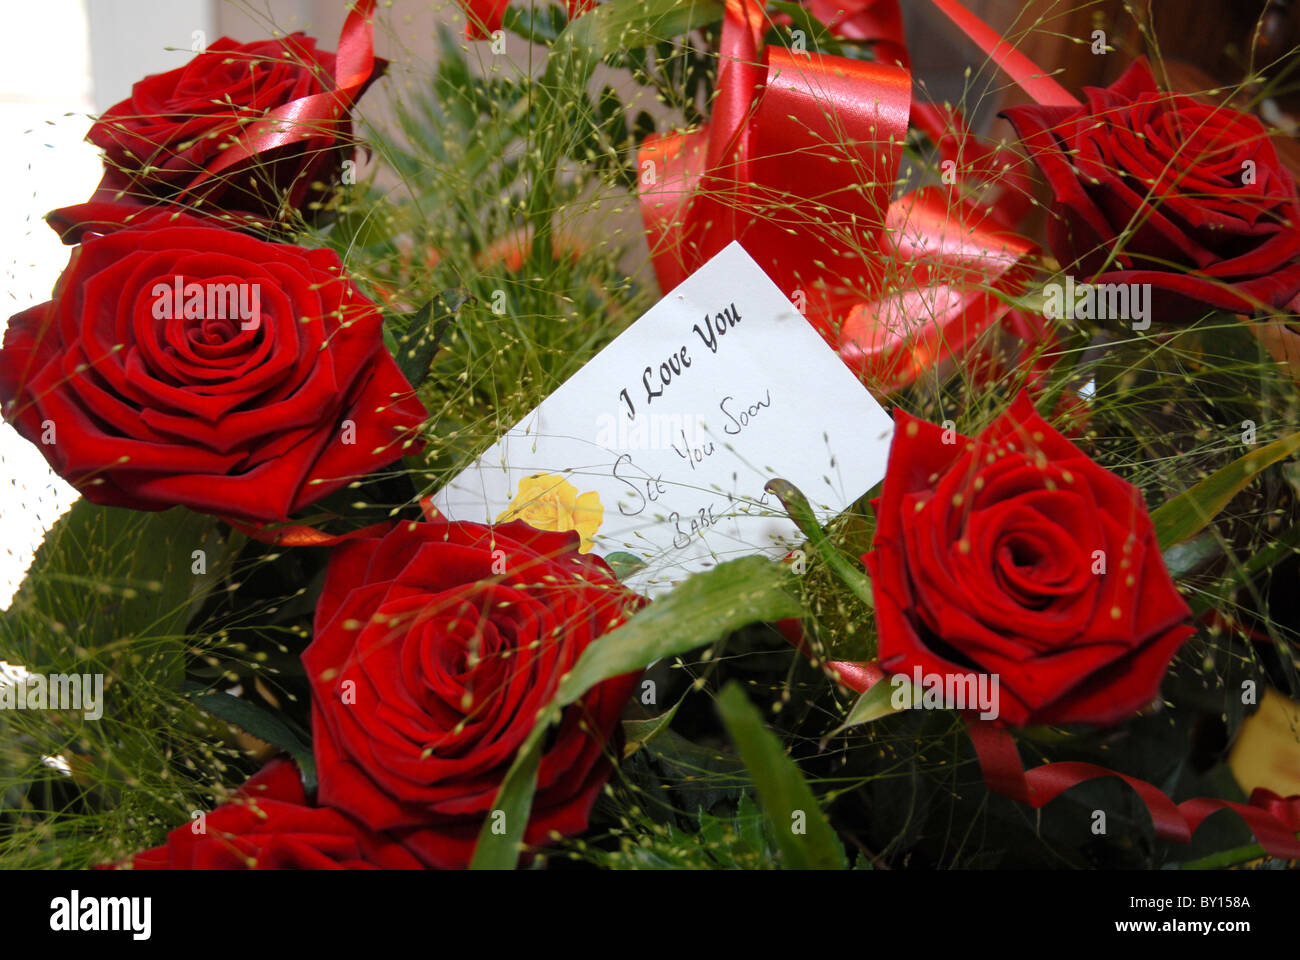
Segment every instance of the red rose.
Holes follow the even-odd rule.
[[[1152,284],[1156,315],[1170,321],[1188,319],[1209,307],[1251,313],[1261,304],[1280,307],[1300,292],[1300,210],[1295,182],[1280,162],[1263,125],[1255,117],[1159,90],[1145,61],[1139,58],[1109,89],[1088,88],[1085,107],[1020,106],[1004,110],[1055,194],[1048,241],[1060,264],[1104,283]]]
[[[90,202],[54,211],[48,219],[66,242],[78,242],[84,230],[121,226],[154,202],[203,200],[199,210],[248,212],[262,218],[277,218],[285,208],[307,212],[310,199],[324,199],[319,185],[337,182],[341,164],[354,150],[350,109],[356,98],[383,73],[386,62],[371,55],[369,37],[355,36],[347,64],[336,63],[335,54],[317,48],[315,39],[297,33],[283,38],[245,44],[223,37],[182,67],[142,79],[133,86],[131,96],[105,111],[86,137],[105,151],[105,175]],[[244,138],[262,147],[230,166],[225,154]],[[350,78],[336,76],[343,69],[360,72]]]
[[[266,242],[184,217],[157,214],[139,225],[89,240],[75,251],[52,300],[11,318],[0,355],[0,394],[8,420],[44,454],[54,469],[96,503],[156,510],[180,504],[205,512],[255,521],[285,520],[289,513],[400,457],[426,413],[383,345],[380,313],[352,286],[334,252]]]
[[[352,541],[333,551],[316,614],[314,640],[302,656],[313,691],[313,733],[321,802],[345,811],[373,829],[390,831],[427,864],[441,868],[466,867],[504,775],[561,678],[595,639],[620,624],[632,599],[600,559],[578,553],[578,534],[539,531],[518,521],[495,526],[437,521],[398,524],[385,537]],[[553,830],[568,836],[585,830],[589,811],[611,770],[604,751],[637,678],[632,674],[603,682],[563,712],[543,754],[525,842],[539,845]]]
[[[1190,612],[1166,571],[1150,519],[1137,488],[1097,465],[1041,418],[1023,394],[974,441],[898,413],[882,495],[874,502],[877,523],[872,552],[862,558],[872,576],[882,665],[891,673],[907,675],[997,674],[1000,718],[1011,724],[1116,723],[1154,699],[1170,657],[1191,633]]]
[[[232,801],[206,814],[204,819],[173,829],[164,845],[136,854],[129,863],[135,870],[264,869],[421,869],[420,862],[396,842],[365,829],[334,809],[308,807],[297,769],[290,760],[274,760],[241,787]]]

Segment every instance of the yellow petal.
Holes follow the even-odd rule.
[[[1234,777],[1247,795],[1257,787],[1265,787],[1284,797],[1300,793],[1300,704],[1270,688],[1264,687],[1259,710],[1245,720],[1229,755],[1229,766]]]

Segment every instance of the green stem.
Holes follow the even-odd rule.
[[[1254,844],[1230,849],[1195,860],[1185,862],[1179,865],[1180,870],[1199,870],[1222,869],[1269,856],[1260,845]]]
[[[800,490],[788,481],[775,477],[765,485],[765,489],[775,495],[781,502],[787,513],[830,568],[870,610],[875,608],[870,578],[849,561],[834,545],[816,519],[809,503]]]

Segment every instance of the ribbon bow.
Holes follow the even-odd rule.
[[[347,17],[341,32],[335,60],[333,89],[294,100],[269,112],[216,158],[184,191],[183,198],[211,178],[243,161],[268,151],[323,137],[326,146],[333,142],[333,128],[349,111],[374,76],[376,61],[373,50],[373,16],[375,0],[357,0]]]
[[[711,120],[698,130],[649,138],[640,148],[641,206],[656,275],[665,294],[735,238],[853,368],[883,390],[905,385],[926,369],[960,351],[1008,310],[997,291],[1010,294],[1022,289],[1033,244],[1001,228],[979,210],[942,187],[922,188],[891,202],[911,112],[911,75],[901,66],[760,46],[767,20],[756,0],[728,0],[722,28],[717,94]]]

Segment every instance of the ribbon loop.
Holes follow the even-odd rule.
[[[654,179],[641,193],[642,212],[657,278],[665,294],[734,239],[740,243],[852,368],[885,390],[903,386],[924,369],[971,344],[977,335],[1008,312],[1002,295],[1019,292],[1027,272],[1021,266],[1035,249],[950,191],[928,187],[891,202],[913,107],[910,73],[901,66],[767,47],[759,53],[754,4],[731,0],[723,23],[717,98],[712,119],[697,131],[649,138],[637,158]]]

